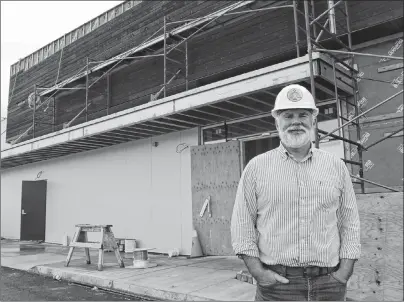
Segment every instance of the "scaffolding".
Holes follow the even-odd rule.
[[[300,43],[298,34],[299,30],[303,31],[306,36],[307,46],[310,68],[310,85],[313,96],[316,100],[316,83],[313,70],[312,56],[313,52],[320,52],[327,53],[332,59],[334,79],[334,94],[336,102],[338,127],[329,132],[324,131],[315,126],[315,144],[318,149],[319,142],[329,137],[341,140],[349,145],[354,145],[358,152],[359,160],[355,161],[348,159],[346,154],[342,160],[347,164],[356,165],[359,171],[359,177],[351,173],[351,177],[358,180],[351,181],[360,185],[361,193],[365,193],[365,182],[393,191],[400,192],[397,190],[371,181],[364,178],[363,152],[399,132],[403,130],[403,128],[379,140],[368,146],[364,146],[361,141],[361,127],[359,119],[367,113],[386,103],[397,96],[403,93],[403,89],[362,113],[359,112],[358,93],[359,93],[357,75],[359,71],[355,63],[355,56],[367,56],[383,58],[387,58],[395,60],[403,60],[403,57],[386,56],[356,52],[352,50],[352,33],[350,25],[350,19],[348,1],[340,0],[336,2],[332,0],[327,1],[327,9],[320,13],[316,13],[314,0],[299,1],[294,0],[294,9],[296,40],[297,49]],[[347,96],[343,97],[339,95],[338,88],[338,80],[336,76],[336,64],[344,67],[348,70],[351,82],[352,92],[352,97]],[[320,38],[324,33],[328,34],[328,39],[336,43],[341,50],[328,49],[320,42]],[[343,128],[353,124],[356,131],[356,140],[352,140],[347,132],[343,131]],[[339,25],[336,21],[336,9],[344,16],[345,26]],[[344,104],[346,109],[350,106],[354,108],[355,112],[355,116],[351,119],[347,118],[348,110],[343,110]],[[304,16],[305,28],[302,28],[299,24],[298,15]],[[304,11],[299,10],[299,2],[303,2]],[[339,58],[337,54],[345,56]],[[333,134],[338,131],[338,135]],[[297,54],[299,57],[299,50]]]
[[[294,18],[296,56],[300,58],[303,46],[307,47],[306,53],[309,59],[311,92],[316,100],[316,79],[314,74],[313,53],[318,52],[326,53],[332,61],[334,78],[334,95],[336,103],[338,127],[329,132],[318,129],[317,120],[315,126],[315,146],[319,149],[319,143],[329,136],[355,147],[359,155],[359,161],[354,161],[348,158],[345,147],[345,156],[342,160],[347,164],[357,166],[359,170],[359,176],[351,174],[351,178],[359,180],[352,182],[360,185],[362,194],[365,192],[365,182],[394,191],[398,190],[364,179],[362,152],[403,130],[401,129],[368,146],[364,146],[361,142],[361,133],[360,118],[372,110],[386,103],[403,92],[402,90],[362,113],[359,112],[358,95],[358,83],[357,79],[358,69],[355,63],[355,56],[369,56],[394,60],[403,60],[403,57],[387,56],[355,52],[352,48],[352,35],[348,4],[347,0],[327,1],[327,8],[320,13],[316,12],[315,0],[290,0],[291,5],[283,5],[273,2],[266,6],[255,9],[237,10],[260,1],[250,1],[239,1],[208,15],[194,19],[173,21],[164,16],[163,21],[163,26],[155,32],[139,45],[108,60],[98,61],[87,58],[86,63],[76,74],[58,83],[63,52],[61,51],[56,82],[52,87],[46,87],[34,86],[34,99],[32,119],[32,125],[11,144],[16,144],[32,130],[32,138],[35,138],[36,111],[45,104],[53,103],[52,129],[54,132],[56,106],[54,97],[59,91],[68,90],[85,90],[84,108],[72,119],[64,124],[64,128],[70,127],[80,116],[85,115],[85,120],[88,121],[89,93],[90,88],[122,63],[146,58],[159,57],[163,58],[163,82],[156,93],[149,96],[151,102],[167,95],[167,89],[174,79],[183,74],[186,92],[189,88],[189,70],[188,43],[195,36],[203,32],[220,19],[227,16],[253,13],[278,9],[289,9]],[[349,86],[353,89],[351,95],[343,95],[339,93],[338,80],[336,70],[337,66],[346,68],[351,82]],[[343,129],[352,124],[356,132],[356,141],[350,138],[348,130]],[[65,87],[81,79],[85,79],[85,87]],[[169,56],[175,51],[185,56],[182,62]],[[338,23],[336,17],[337,9],[344,17],[344,26]],[[354,118],[348,118],[348,106],[355,109],[355,114]],[[100,71],[101,75],[91,82],[90,75]],[[170,70],[167,66],[169,62],[178,66],[175,71]],[[332,41],[337,49],[331,49],[323,44],[330,45]],[[37,105],[37,99],[47,98]],[[306,39],[300,39],[301,31]],[[299,23],[304,20],[304,27]]]

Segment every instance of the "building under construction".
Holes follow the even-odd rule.
[[[250,159],[280,145],[271,111],[277,93],[288,84],[299,83],[311,91],[320,110],[312,140],[315,145],[340,157],[347,164],[357,191],[361,218],[363,253],[350,284],[348,296],[356,300],[402,300],[402,245],[402,192],[403,184],[403,1],[126,1],[59,38],[11,66],[6,139],[11,146],[1,151],[2,184],[1,227],[3,237],[60,243],[64,235],[73,235],[75,224],[112,224],[116,237],[135,239],[140,247],[154,247],[160,254],[179,247],[181,255],[190,255],[192,250],[192,233],[196,230],[205,255],[231,255],[230,219],[239,178],[244,167]]]

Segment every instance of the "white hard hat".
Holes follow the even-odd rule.
[[[292,84],[283,88],[278,94],[275,101],[275,105],[271,112],[273,117],[277,117],[277,111],[281,110],[294,109],[309,109],[313,111],[313,116],[317,116],[319,111],[315,104],[314,98],[310,92],[304,87],[300,85],[296,84]]]

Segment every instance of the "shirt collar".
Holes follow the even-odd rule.
[[[281,141],[280,144],[278,148],[278,150],[280,153],[283,160],[287,160],[291,156],[282,143]],[[311,142],[310,147],[308,154],[302,161],[304,161],[309,158],[313,156],[313,142],[312,144]]]

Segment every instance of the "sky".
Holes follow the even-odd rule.
[[[5,1],[1,0],[1,109],[1,117],[7,117],[7,109],[9,85],[10,67],[14,63],[32,53],[56,39],[94,18],[113,7],[124,1]]]

